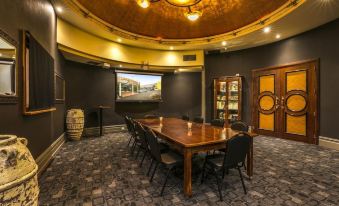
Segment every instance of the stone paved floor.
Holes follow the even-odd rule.
[[[225,177],[223,190],[224,202],[220,202],[217,193],[217,188],[213,178],[200,185],[198,176],[193,178],[193,190],[194,194],[192,198],[185,198],[182,193],[182,182],[181,177],[172,175],[163,197],[158,197],[165,173],[161,170],[157,171],[154,183],[149,183],[148,178],[145,174],[149,165],[149,161],[144,162],[143,168],[137,167],[140,159],[136,160],[130,155],[126,146],[127,142],[127,133],[116,133],[107,135],[101,138],[90,138],[77,142],[67,142],[58,153],[52,163],[40,178],[40,205],[112,205],[116,206],[123,205],[237,205],[306,205],[310,206],[315,205],[332,206],[339,205],[339,152],[311,145],[269,137],[259,137],[255,139],[254,144],[255,173],[253,180],[245,180],[249,193],[244,195],[237,171],[230,171],[229,175]]]

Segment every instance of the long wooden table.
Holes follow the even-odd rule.
[[[137,121],[141,123],[145,127],[152,129],[159,137],[169,142],[184,155],[184,194],[189,197],[192,196],[192,155],[196,153],[203,152],[225,148],[225,143],[231,138],[238,134],[240,131],[235,131],[229,128],[222,128],[216,127],[206,124],[193,123],[191,131],[188,128],[187,121],[175,118],[163,118],[162,122],[158,119],[138,119]],[[247,157],[247,175],[252,178],[253,172],[253,138],[251,138],[251,145]],[[258,136],[256,134],[250,133],[248,134],[252,137]]]

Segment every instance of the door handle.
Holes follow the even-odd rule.
[[[275,102],[276,106],[276,109],[278,109],[280,105],[279,104],[280,99],[278,98],[280,97],[276,96],[276,104]]]

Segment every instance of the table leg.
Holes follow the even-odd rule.
[[[253,175],[253,138],[250,138],[250,146],[247,156],[247,174],[250,179]]]
[[[184,151],[184,195],[190,197],[192,196],[192,154],[191,149],[187,148],[185,148]]]
[[[102,121],[103,123],[102,114],[103,113],[102,110],[104,109],[100,108],[99,117],[100,115],[99,119],[100,117],[100,135],[101,137],[103,132],[102,131]]]

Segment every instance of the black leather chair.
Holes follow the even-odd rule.
[[[223,128],[225,123],[225,121],[221,119],[214,119],[211,121],[211,125],[214,126]]]
[[[183,115],[182,118],[182,120],[189,121],[190,119],[188,115]]]
[[[222,192],[222,181],[224,177],[226,170],[236,168],[238,171],[242,184],[245,195],[247,193],[243,178],[240,168],[245,165],[245,159],[247,154],[250,147],[250,138],[249,134],[241,133],[229,140],[226,144],[226,152],[223,154],[211,155],[206,157],[203,168],[201,180],[201,183],[203,183],[205,176],[205,170],[207,169],[212,172],[215,177],[217,181],[219,194],[221,202],[223,199]],[[222,174],[220,177],[220,172]]]
[[[136,128],[138,136],[140,140],[140,143],[139,148],[137,153],[136,158],[139,156],[139,152],[144,152],[142,159],[142,160],[139,165],[141,167],[144,161],[144,160],[148,153],[151,156],[149,141],[146,135],[146,131],[143,126],[139,123],[137,121],[136,126]],[[164,143],[159,143],[159,148],[161,152],[162,153],[167,151],[169,147],[169,146]]]
[[[155,162],[155,166],[150,179],[150,182],[154,181],[153,180],[154,175],[159,165],[160,164],[164,165],[167,169],[166,179],[165,180],[161,190],[161,196],[163,195],[165,187],[166,186],[169,175],[173,169],[183,162],[183,157],[176,153],[172,151],[169,151],[165,153],[161,153],[158,142],[157,137],[154,132],[148,129],[146,131],[147,140],[149,141],[150,151],[152,156],[152,160],[150,170]]]
[[[136,122],[131,118],[128,119],[128,120],[130,127],[133,140],[134,140],[131,148],[131,153],[134,154],[134,152],[135,148],[141,144],[141,142],[136,129]]]
[[[198,123],[202,123],[200,124],[204,123],[204,118],[200,117],[195,117],[193,120],[193,122]]]
[[[249,127],[245,122],[239,121],[237,121],[231,124],[231,129],[239,131],[248,132]]]
[[[127,147],[129,146],[133,138],[133,135],[131,126],[130,121],[130,117],[126,116],[124,116],[124,120],[128,131],[130,137],[129,138],[128,144]]]

